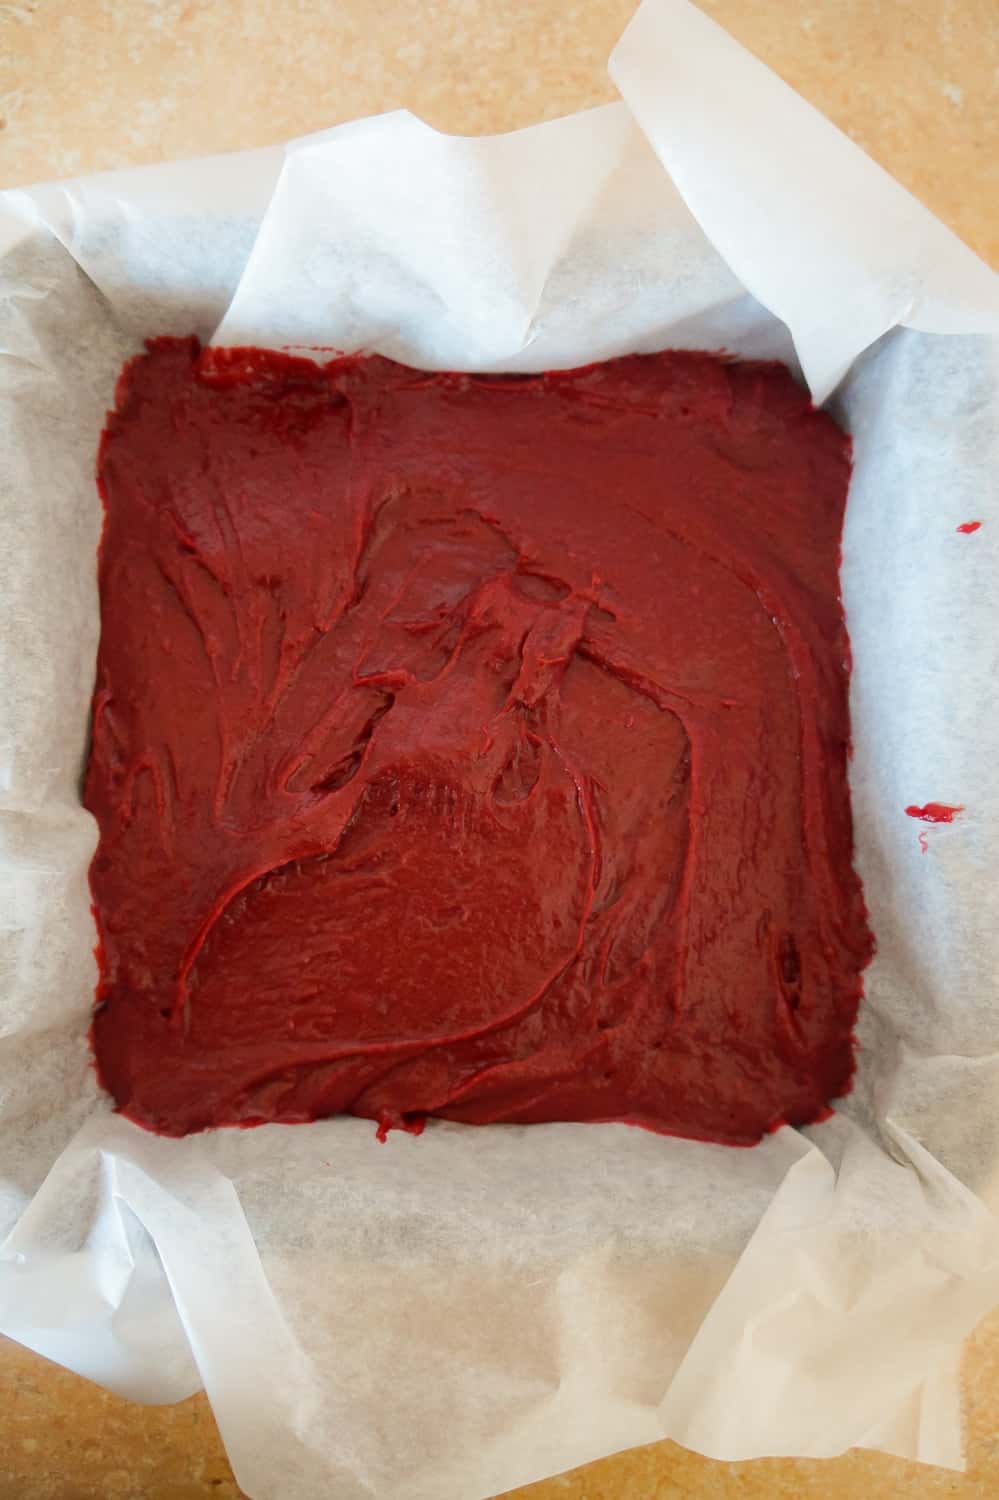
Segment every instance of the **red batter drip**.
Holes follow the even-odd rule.
[[[164,1133],[347,1113],[417,1127],[426,1114],[464,1121],[624,1120],[716,1142],[751,1143],[779,1123],[815,1120],[850,1085],[854,1020],[871,941],[852,855],[846,766],[848,646],[838,595],[837,558],[849,472],[848,441],[779,367],[676,352],[532,378],[424,374],[377,358],[315,363],[257,350],[200,351],[194,341],[159,340],[125,369],[99,455],[107,519],[100,557],[102,628],[86,799],[102,832],[91,878],[100,935],[101,978],[93,1034],[100,1077],[127,1116]]]
[[[953,806],[935,802],[931,802],[922,806],[910,805],[905,808],[906,815],[934,824],[947,823],[952,823],[958,814],[965,810],[962,805]]]

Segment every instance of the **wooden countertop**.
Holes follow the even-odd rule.
[[[461,133],[499,132],[614,98],[603,65],[635,6],[631,0],[331,0],[309,6],[284,0],[0,0],[0,186],[97,169],[273,142],[366,114],[406,105],[437,127]],[[703,7],[858,141],[992,264],[999,267],[999,14],[992,0],[699,0]],[[239,1495],[207,1404],[201,1395],[170,1409],[132,1406],[10,1344],[0,1343],[0,1500],[235,1500]],[[999,1312],[986,1321],[969,1344],[963,1385],[970,1471],[964,1477],[859,1451],[828,1462],[770,1461],[724,1465],[698,1458],[668,1442],[633,1451],[517,1492],[517,1500],[879,1500],[993,1500],[999,1493]]]

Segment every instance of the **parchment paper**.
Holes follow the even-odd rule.
[[[205,1385],[240,1483],[255,1500],[472,1500],[660,1435],[723,1458],[833,1454],[856,1443],[956,1467],[962,1462],[955,1368],[962,1337],[999,1298],[999,1068],[997,848],[999,471],[999,280],[882,171],[684,0],[647,0],[610,60],[623,102],[502,138],[449,139],[401,112],[272,149],[0,194],[0,566],[2,573],[0,752],[0,1331],[138,1401],[174,1401]],[[857,1086],[828,1123],[738,1150],[667,1139],[622,1126],[431,1127],[378,1145],[371,1124],[351,1119],[161,1140],[116,1118],[94,1084],[85,1037],[95,977],[86,875],[96,832],[78,797],[97,637],[95,445],[119,365],[150,333],[194,331],[219,342],[372,348],[425,367],[533,370],[674,345],[787,358],[853,430],[857,458],[844,539],[843,587],[854,651],[852,784],[858,853],[880,951],[868,975]],[[928,829],[925,855],[904,806],[929,799],[965,805],[954,825]]]

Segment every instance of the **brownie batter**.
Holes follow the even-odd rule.
[[[428,1115],[473,1123],[618,1120],[715,1142],[750,1143],[783,1121],[815,1121],[851,1082],[853,1028],[871,941],[852,853],[847,777],[849,652],[836,577],[850,444],[780,367],[683,352],[626,358],[578,371],[529,377],[426,374],[377,358],[342,358],[325,365],[256,350],[201,350],[195,341],[158,339],[124,370],[98,459],[107,519],[99,557],[102,627],[85,798],[102,835],[91,873],[101,973],[93,1034],[99,1077],[128,1117],[164,1133],[351,1113],[413,1129]]]

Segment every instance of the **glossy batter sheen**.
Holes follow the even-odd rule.
[[[424,374],[375,357],[318,364],[254,350],[200,352],[195,341],[159,340],[125,369],[99,455],[107,522],[100,553],[102,628],[86,799],[102,833],[92,869],[101,974],[93,1037],[100,1077],[126,1115],[163,1133],[350,1112],[412,1129],[428,1114],[466,1122],[623,1120],[715,1142],[751,1143],[781,1121],[812,1121],[850,1084],[854,1022],[871,941],[852,854],[847,778],[849,653],[837,588],[839,537],[849,474],[848,441],[779,367],[682,352],[627,358],[580,371],[528,378]]]

